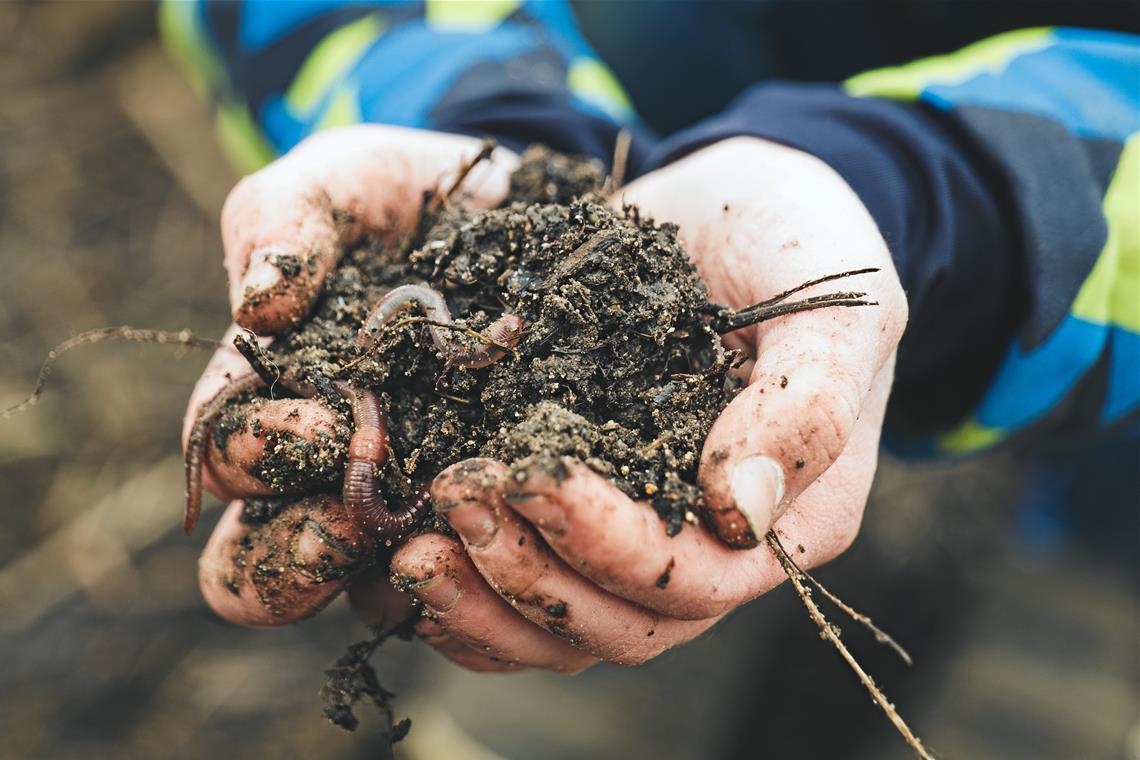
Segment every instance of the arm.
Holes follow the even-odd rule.
[[[567,4],[558,0],[535,2],[391,2],[365,6],[334,2],[264,3],[166,0],[161,7],[160,26],[168,48],[186,69],[197,89],[212,100],[221,141],[234,165],[245,172],[256,170],[318,130],[364,122],[466,134],[491,135],[513,150],[540,141],[557,150],[606,159],[612,155],[615,136],[621,127],[640,129],[624,92],[578,31]]]
[[[1010,438],[1089,432],[1135,420],[1140,403],[1140,257],[1137,225],[1140,46],[1134,37],[1106,32],[1039,29],[1005,34],[951,55],[855,77],[843,87],[770,83],[747,90],[726,112],[664,142],[650,161],[661,166],[703,145],[734,135],[754,135],[813,154],[832,166],[858,194],[885,238],[908,296],[912,320],[902,341],[888,430],[899,448],[917,453],[967,453]]]

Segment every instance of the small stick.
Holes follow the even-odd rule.
[[[176,344],[189,349],[214,350],[220,346],[219,341],[199,337],[187,329],[178,332],[157,330],[140,329],[127,326],[119,326],[94,329],[80,333],[60,343],[48,353],[39,373],[32,392],[26,399],[0,412],[0,420],[9,417],[35,405],[42,394],[47,380],[60,356],[79,346],[93,344],[113,339],[118,339],[133,342],[165,344]]]
[[[813,584],[822,594],[851,618],[865,627],[872,633],[878,643],[889,646],[909,666],[913,666],[913,660],[910,654],[892,637],[873,623],[870,617],[856,610],[826,588],[811,574],[801,568],[789,555],[788,560],[795,568],[797,572]]]
[[[448,191],[443,194],[438,188],[429,204],[429,208],[437,208],[444,203],[453,200],[459,189],[470,173],[478,164],[491,158],[496,145],[495,139],[485,138],[482,143],[480,150],[473,158],[463,163],[454,182]]]
[[[623,129],[618,132],[615,141],[614,156],[606,194],[610,195],[617,191],[623,185],[627,168],[632,135],[629,130]]]
[[[674,431],[666,431],[645,447],[640,452],[642,456],[646,456],[658,448],[658,447],[672,439],[674,436]]]
[[[819,629],[821,637],[831,642],[870,693],[873,699],[880,707],[908,744],[922,760],[934,760],[919,738],[910,728],[887,698],[842,642],[838,628],[830,623],[812,598],[811,591],[805,583],[806,574],[801,571],[787,553],[774,531],[770,530],[765,537],[767,544],[780,563],[813,621]]]
[[[878,267],[870,267],[824,276],[811,280],[778,294],[767,300],[748,308],[753,308],[767,306],[784,300],[789,296],[813,286],[827,282],[843,279],[859,275],[872,273],[880,271]]]
[[[778,294],[764,301],[736,310],[710,305],[706,312],[712,316],[712,327],[716,332],[723,334],[768,320],[794,313],[836,306],[850,307],[876,305],[877,301],[865,300],[866,292],[840,292],[810,297],[799,301],[783,302],[790,296],[818,284],[858,275],[880,271],[876,268],[865,268],[816,278]]]
[[[281,377],[281,370],[273,361],[267,350],[258,343],[252,333],[247,334],[239,333],[233,338],[233,345],[246,360],[265,384],[271,391]]]
[[[392,330],[411,324],[420,323],[462,333],[469,337],[482,343],[493,345],[504,350],[512,351],[514,347],[507,342],[499,341],[489,334],[479,332],[468,327],[452,323],[441,322],[425,317],[412,316],[403,318],[391,324]]]

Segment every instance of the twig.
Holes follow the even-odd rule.
[[[616,134],[614,154],[610,175],[607,182],[606,194],[610,195],[617,191],[623,185],[627,168],[632,135],[629,130],[623,129]]]
[[[272,393],[274,387],[281,377],[281,370],[273,361],[268,351],[257,342],[253,334],[238,333],[233,340],[233,345],[246,360]]]
[[[670,430],[665,432],[659,436],[653,441],[642,449],[640,453],[643,456],[647,456],[663,444],[674,438],[674,432]]]
[[[768,320],[794,313],[836,306],[851,307],[877,305],[876,301],[863,300],[867,294],[863,292],[840,292],[814,296],[797,301],[785,302],[788,297],[818,284],[878,271],[878,268],[864,268],[825,276],[808,281],[765,300],[740,309],[730,309],[710,304],[704,312],[712,316],[712,328],[721,335],[726,333]]]
[[[810,573],[802,569],[789,555],[788,559],[799,574],[812,583],[822,594],[851,618],[865,627],[872,633],[878,643],[888,646],[909,666],[913,666],[913,660],[911,656],[894,638],[874,624],[869,616],[859,612],[830,591]]]
[[[769,531],[765,537],[767,543],[788,576],[797,594],[820,631],[821,637],[831,642],[870,693],[873,699],[880,707],[908,744],[922,760],[934,760],[919,738],[910,728],[872,679],[863,669],[841,640],[838,628],[828,621],[812,597],[811,590],[805,583],[806,574],[801,571],[787,553],[773,530]]]
[[[79,346],[93,344],[113,339],[145,343],[176,344],[188,349],[215,350],[220,346],[219,341],[198,337],[188,329],[177,332],[134,328],[129,326],[120,326],[95,329],[80,333],[62,342],[50,351],[40,370],[32,392],[26,399],[0,412],[0,420],[23,411],[36,404],[43,391],[47,380],[60,356]]]
[[[412,316],[403,318],[391,324],[390,329],[394,330],[407,325],[418,323],[426,324],[462,333],[471,338],[485,344],[493,345],[507,351],[513,351],[514,347],[493,339],[488,335],[458,324],[442,322],[425,317]]]
[[[480,150],[474,157],[461,165],[457,177],[449,190],[444,193],[437,189],[429,205],[430,208],[437,208],[444,203],[453,200],[459,189],[470,173],[479,163],[490,159],[496,146],[496,142],[490,138],[484,138]]]

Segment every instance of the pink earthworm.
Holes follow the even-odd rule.
[[[349,443],[349,450],[344,479],[343,504],[363,535],[385,542],[392,542],[404,536],[419,522],[430,507],[430,494],[426,488],[422,489],[397,509],[391,509],[380,490],[376,470],[385,464],[389,455],[387,415],[382,403],[372,391],[352,386],[345,381],[335,383],[336,390],[351,404],[355,429]]]
[[[400,312],[417,304],[430,320],[429,331],[436,347],[445,358],[448,366],[459,366],[474,369],[488,366],[500,360],[521,338],[523,325],[522,318],[512,314],[503,314],[488,328],[485,341],[475,348],[467,349],[454,337],[450,328],[453,321],[444,297],[437,291],[425,285],[410,284],[394,288],[379,299],[365,320],[357,336],[357,344],[367,348],[374,343],[378,332]]]
[[[217,417],[230,401],[242,394],[269,385],[257,372],[250,372],[233,379],[200,408],[187,440],[185,460],[186,480],[186,504],[183,527],[184,532],[188,535],[192,533],[200,517],[202,497],[202,472],[209,433]],[[273,382],[302,398],[313,398],[317,391],[312,385],[299,381],[290,372],[284,372]]]
[[[228,403],[237,396],[263,386],[264,382],[256,372],[250,372],[231,381],[200,408],[187,440],[185,459],[186,481],[186,503],[183,527],[184,532],[188,535],[192,533],[200,517],[202,497],[202,472],[209,433],[216,418]]]

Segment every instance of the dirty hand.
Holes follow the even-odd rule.
[[[424,190],[452,185],[460,165],[480,152],[480,140],[400,128],[369,125],[326,131],[306,140],[286,156],[240,182],[230,194],[222,214],[222,236],[235,326],[229,331],[191,395],[183,432],[183,446],[200,408],[233,378],[249,373],[249,366],[230,343],[241,327],[263,336],[275,334],[307,312],[342,248],[369,234],[391,242],[408,232],[417,219]],[[342,590],[349,575],[367,557],[356,543],[355,533],[339,499],[324,496],[301,499],[265,525],[251,526],[242,523],[243,498],[273,495],[268,485],[250,473],[265,463],[273,442],[337,435],[338,416],[318,400],[283,399],[257,402],[256,423],[209,441],[203,473],[204,487],[220,497],[232,500],[215,529],[200,560],[200,586],[209,605],[226,620],[249,625],[282,625],[316,613]],[[508,192],[509,175],[518,160],[509,150],[497,149],[492,160],[479,163],[461,186],[473,207],[496,206]],[[408,612],[407,598],[388,587],[386,570],[380,571],[361,607],[372,620],[385,611],[396,622]]]
[[[621,189],[613,204],[637,204],[642,215],[675,223],[715,302],[741,308],[820,276],[866,267],[880,267],[856,283],[878,306],[801,312],[733,333],[725,339],[749,358],[742,369],[747,385],[713,426],[704,447],[700,473],[711,525],[728,546],[703,527],[687,526],[672,539],[651,507],[635,502],[580,463],[566,461],[562,470],[524,460],[512,470],[500,463],[475,459],[449,468],[433,482],[432,496],[462,540],[429,534],[410,539],[392,558],[392,571],[405,576],[433,619],[420,622],[419,633],[455,662],[483,671],[535,667],[572,673],[600,659],[626,664],[641,663],[700,634],[735,607],[771,589],[784,579],[784,571],[761,540],[772,525],[795,560],[804,568],[826,562],[845,550],[856,534],[875,470],[879,437],[892,378],[895,350],[907,318],[907,304],[883,239],[858,197],[834,171],[808,154],[753,138],[738,138],[713,145]],[[380,610],[383,584],[356,583],[353,597]]]

